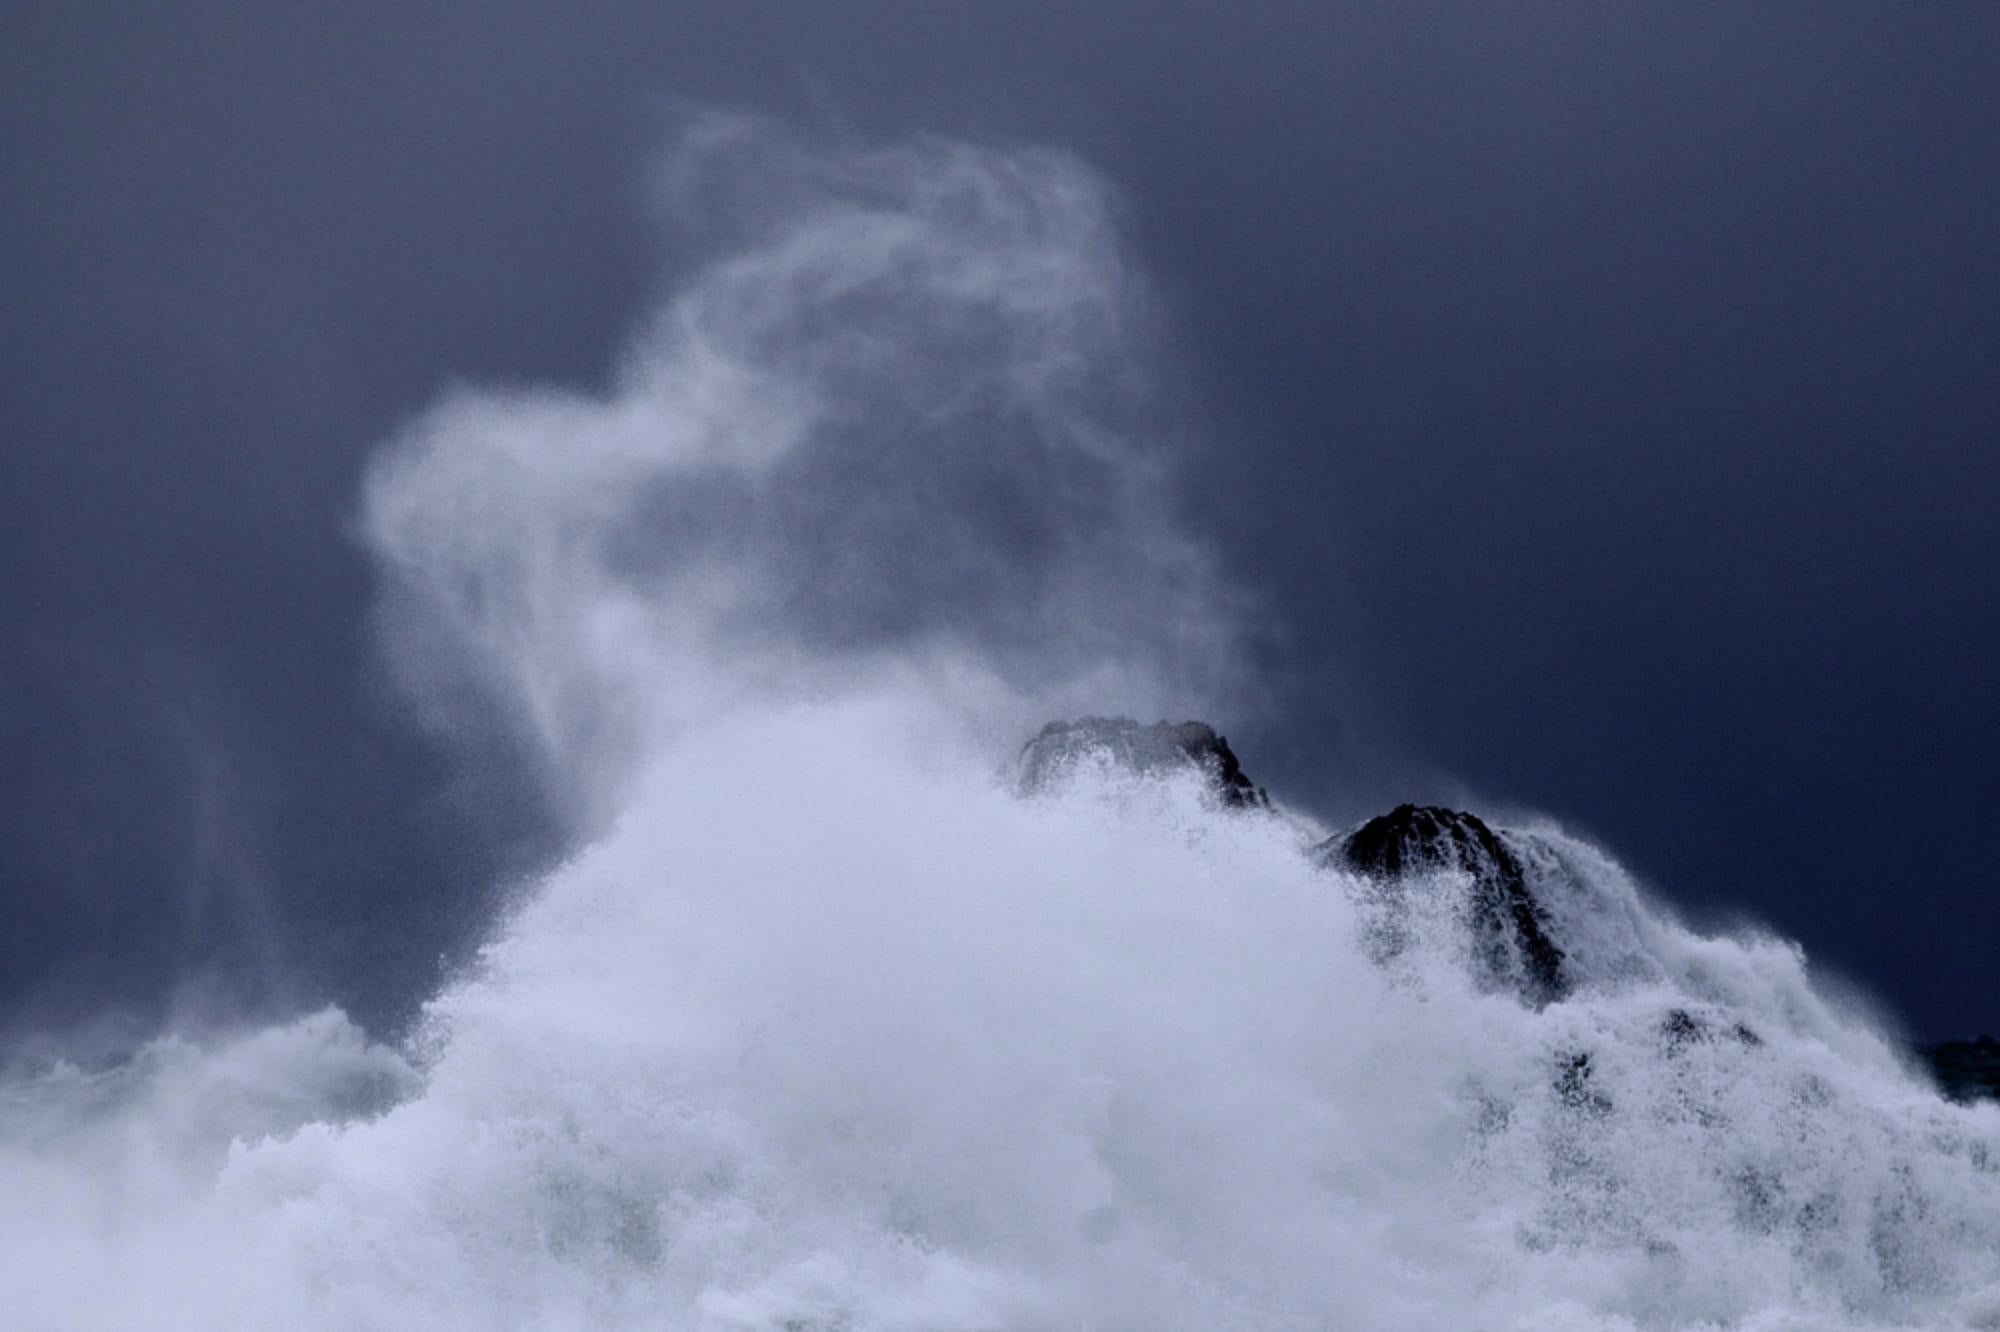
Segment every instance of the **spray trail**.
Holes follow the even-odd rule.
[[[404,677],[432,725],[507,727],[573,821],[577,850],[496,924],[478,962],[436,996],[410,1049],[383,1050],[334,1013],[198,1045],[168,1040],[108,1074],[61,1069],[6,1083],[0,1117],[0,1271],[15,1326],[321,1329],[1841,1328],[2000,1327],[2000,1111],[1951,1107],[1907,1076],[1881,1040],[1814,992],[1797,949],[1767,938],[1701,938],[1646,901],[1612,861],[1552,828],[1509,830],[1563,960],[1563,985],[1532,1002],[1482,981],[1459,871],[1439,867],[1403,896],[1309,853],[1325,830],[1249,799],[1225,809],[1195,771],[1141,772],[1082,753],[1036,795],[1021,795],[1003,761],[1046,716],[1095,710],[1188,713],[1222,703],[1248,605],[1170,517],[1169,439],[1147,407],[1146,295],[1119,250],[1104,186],[1068,157],[940,144],[811,155],[755,126],[702,125],[670,178],[738,240],[678,288],[603,394],[458,392],[395,440],[370,478],[362,525],[384,566],[386,624]]]
[[[1230,672],[1242,601],[1171,517],[1172,426],[1153,407],[1148,298],[1119,246],[1104,185],[1074,158],[1038,150],[982,150],[936,140],[863,153],[813,154],[755,124],[715,118],[692,130],[666,175],[679,206],[735,242],[678,290],[632,345],[607,394],[460,392],[414,424],[381,460],[368,485],[363,526],[387,576],[389,626],[405,678],[433,718],[447,727],[501,717],[545,766],[558,801],[598,827],[636,766],[691,722],[743,702],[850,686],[858,677],[900,673],[990,677],[1001,693],[1039,701],[992,718],[1011,735],[1035,713],[1089,700],[1143,708],[1215,700]]]

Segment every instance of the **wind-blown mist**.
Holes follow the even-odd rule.
[[[876,152],[813,156],[749,123],[713,119],[695,130],[665,176],[681,209],[736,243],[676,291],[631,347],[606,394],[461,392],[446,399],[390,449],[369,484],[364,528],[384,567],[398,660],[430,716],[448,727],[485,722],[494,707],[544,766],[559,804],[588,818],[618,808],[617,786],[691,725],[746,702],[845,689],[863,677],[979,675],[1046,710],[1100,701],[1144,709],[1214,697],[1227,674],[1236,629],[1234,606],[1205,551],[1171,522],[1166,427],[1153,406],[1146,295],[1122,256],[1102,184],[1074,159],[1042,151],[998,152],[933,141]],[[995,716],[981,695],[986,721],[1014,735],[1035,710]]]
[[[871,153],[808,154],[751,126],[715,123],[696,133],[670,179],[734,241],[679,286],[603,394],[458,392],[391,444],[369,482],[362,529],[381,558],[396,666],[435,727],[506,727],[577,829],[574,853],[498,920],[478,961],[437,995],[409,1048],[383,1049],[331,1011],[280,1028],[158,1044],[109,1072],[57,1068],[8,1083],[0,1111],[0,1260],[10,1324],[30,1328],[1267,1328],[2000,1327],[2000,1112],[1950,1106],[1906,1075],[1882,1040],[1814,994],[1797,950],[1776,940],[1700,938],[1649,904],[1601,853],[1544,829],[1575,893],[1550,899],[1578,967],[1574,991],[1541,1008],[1478,983],[1449,910],[1402,919],[1396,955],[1381,958],[1379,894],[1303,853],[1317,830],[1297,814],[1222,810],[1195,773],[1152,778],[1082,761],[1050,790],[1021,795],[1005,763],[1034,722],[1063,711],[1193,712],[1224,704],[1247,602],[1171,519],[1171,441],[1154,420],[1145,293],[1119,250],[1104,185],[1067,157],[930,143]],[[1754,1026],[1757,1040],[1662,1040],[1662,1013]]]

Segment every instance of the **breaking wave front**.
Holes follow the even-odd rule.
[[[0,1086],[0,1263],[9,1325],[30,1329],[1275,1329],[2000,1328],[2000,1107],[1950,1105],[1902,1065],[1893,1045],[1815,989],[1799,949],[1775,937],[1699,935],[1644,898],[1612,859],[1550,826],[1535,831],[1576,985],[1540,1008],[1477,981],[1448,881],[1407,919],[1393,959],[1371,947],[1380,896],[1304,851],[1323,831],[1300,813],[1222,810],[1196,773],[1149,777],[1086,762],[1057,788],[1023,796],[1006,763],[1036,722],[1089,709],[1230,716],[1235,647],[1256,610],[1172,518],[1172,478],[1144,376],[1148,300],[1116,241],[1115,202],[1088,169],[1059,154],[932,143],[813,154],[757,125],[705,120],[664,175],[673,197],[724,210],[733,244],[680,286],[605,394],[460,392],[390,443],[371,479],[361,524],[384,569],[384,631],[423,718],[441,733],[500,728],[541,775],[578,849],[514,902],[405,1042],[376,1044],[333,1009],[276,1027],[160,1040],[113,1069],[46,1068]]]

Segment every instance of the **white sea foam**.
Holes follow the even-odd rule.
[[[1880,1036],[1815,993],[1799,950],[1776,938],[1698,936],[1650,904],[1602,853],[1544,827],[1530,869],[1579,984],[1542,1009],[1477,982],[1449,878],[1414,896],[1397,956],[1369,960],[1380,895],[1307,857],[1308,819],[1216,808],[1198,781],[1089,769],[1057,790],[1021,797],[1003,763],[1034,722],[1064,710],[1196,711],[1219,701],[1245,605],[1171,519],[1157,444],[1126,397],[1145,302],[1117,248],[1102,184],[1064,157],[930,143],[863,155],[805,155],[751,126],[709,124],[674,180],[695,195],[721,188],[702,162],[757,163],[731,225],[748,239],[681,289],[608,395],[459,394],[396,442],[372,481],[364,526],[382,559],[403,670],[437,725],[509,725],[574,818],[578,850],[514,905],[405,1050],[381,1049],[332,1012],[266,1031],[155,1045],[118,1070],[46,1070],[0,1091],[0,1323],[26,1329],[1492,1329],[2000,1327],[2000,1109],[1952,1107],[1909,1076]]]

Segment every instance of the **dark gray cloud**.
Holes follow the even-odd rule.
[[[332,995],[387,1024],[478,920],[485,887],[550,846],[539,802],[497,750],[469,767],[430,750],[384,687],[367,630],[372,575],[349,531],[370,450],[449,382],[545,382],[596,390],[654,296],[721,242],[665,218],[652,154],[688,105],[730,105],[861,144],[919,132],[1061,145],[1095,164],[1121,191],[1120,227],[1173,314],[1190,434],[1212,440],[1188,499],[1243,581],[1272,595],[1289,627],[1264,664],[1290,718],[1234,736],[1260,778],[1329,809],[1455,789],[1548,809],[1596,831],[1678,898],[1754,911],[1879,989],[1925,1030],[2000,1026],[1983,956],[2000,918],[1985,830],[2000,723],[1992,693],[2000,316],[2000,24],[1985,7],[1276,5],[1227,14],[1201,5],[605,5],[101,9],[15,4],[0,19],[1,289],[0,638],[0,968],[12,1028],[114,1007],[287,1005]]]

